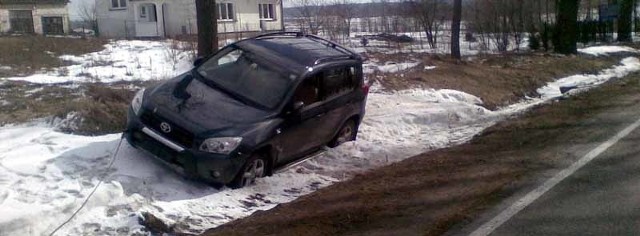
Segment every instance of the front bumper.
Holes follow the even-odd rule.
[[[127,127],[124,133],[127,140],[132,146],[146,151],[150,153],[165,164],[167,164],[176,171],[190,178],[200,179],[209,182],[222,184],[226,184],[232,181],[240,170],[248,157],[244,155],[227,155],[202,152],[193,147],[184,147],[164,137],[156,128],[145,125],[140,120],[133,112],[130,107],[127,118]]]

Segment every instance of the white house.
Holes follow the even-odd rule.
[[[195,0],[96,0],[96,12],[98,23],[98,28],[101,36],[110,37],[172,37],[178,35],[196,34],[197,30]],[[217,0],[218,33],[245,32],[276,31],[283,30],[282,0]]]
[[[67,6],[68,0],[0,0],[0,33],[33,33],[51,35],[60,35],[69,33],[69,15]]]

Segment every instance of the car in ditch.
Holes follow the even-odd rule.
[[[258,36],[233,43],[205,58],[196,59],[192,70],[162,83],[138,91],[131,103],[128,113],[125,137],[132,146],[145,150],[184,175],[217,184],[224,184],[236,188],[253,184],[256,178],[271,175],[275,170],[302,159],[326,146],[333,147],[355,139],[364,114],[368,85],[364,83],[362,67],[363,59],[352,50],[320,37],[294,32],[281,32]]]

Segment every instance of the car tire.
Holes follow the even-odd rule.
[[[346,142],[355,140],[357,133],[357,127],[355,121],[352,119],[348,119],[345,123],[340,129],[334,138],[329,142],[327,146],[331,148],[337,147],[341,144]]]
[[[255,154],[254,153],[247,161],[238,173],[232,182],[227,185],[230,187],[236,189],[248,186],[254,183],[257,178],[261,178],[267,175],[268,171],[268,163],[266,159],[262,156]]]

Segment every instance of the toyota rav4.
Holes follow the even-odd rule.
[[[357,53],[335,43],[316,36],[292,32],[280,32],[246,39],[227,46],[207,57],[197,59],[192,70],[160,84],[140,90],[135,96],[129,109],[125,137],[131,145],[149,152],[185,175],[218,184],[226,184],[235,188],[252,184],[256,178],[272,174],[274,170],[301,159],[319,150],[326,145],[333,147],[355,139],[363,116],[368,85],[363,82],[362,59]]]

